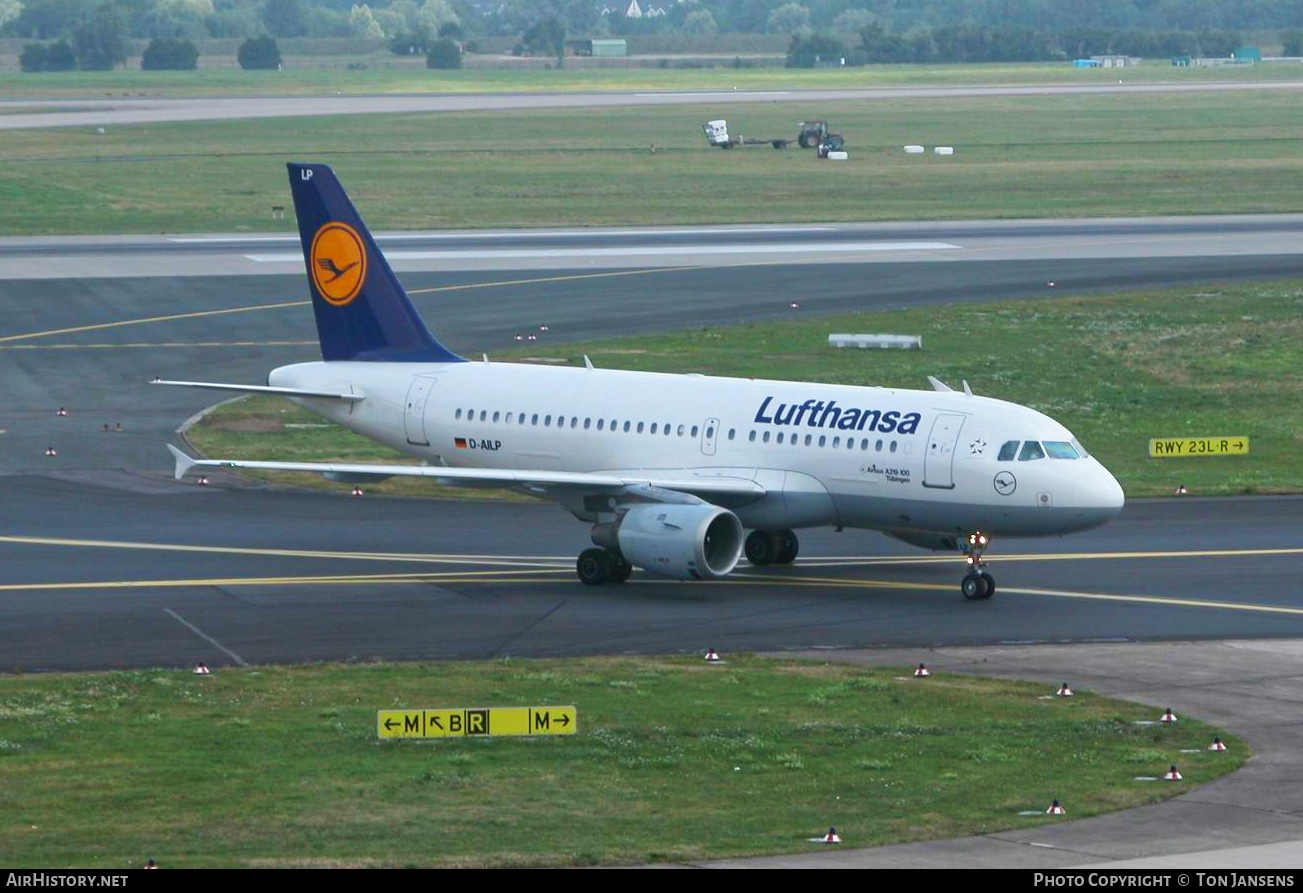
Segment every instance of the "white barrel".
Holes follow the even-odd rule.
[[[934,147],[934,154],[941,156],[947,156],[954,155],[955,153],[954,147],[948,146],[938,146]]]
[[[836,161],[844,161],[848,159],[848,152],[841,150],[829,151],[825,157],[829,160]]]
[[[906,154],[923,154],[925,151],[925,147],[921,145],[905,145],[903,148]]]

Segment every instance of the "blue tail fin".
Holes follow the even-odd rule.
[[[288,163],[288,169],[323,359],[389,362],[459,362],[463,360],[440,344],[423,322],[331,168],[321,164]]]

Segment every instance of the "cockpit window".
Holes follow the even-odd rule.
[[[1079,458],[1079,454],[1072,444],[1067,442],[1055,442],[1047,441],[1042,444],[1050,458],[1059,459],[1075,459]]]
[[[1018,457],[1018,461],[1028,461],[1041,459],[1046,456],[1039,442],[1033,441],[1027,441],[1023,445],[1020,453]]]
[[[1020,441],[1014,440],[1003,443],[998,455],[998,461],[1005,462],[1012,461],[1016,458]]]
[[[1074,439],[1071,443],[1078,453],[1081,458],[1089,458],[1089,454],[1087,452],[1078,440]]]

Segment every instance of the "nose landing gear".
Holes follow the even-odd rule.
[[[986,571],[982,556],[990,541],[987,535],[978,531],[969,535],[961,546],[962,550],[967,553],[968,572],[961,581],[961,591],[966,600],[986,600],[994,595],[996,587],[994,577]]]

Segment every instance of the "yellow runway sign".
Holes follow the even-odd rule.
[[[381,710],[377,712],[377,732],[379,738],[427,738],[561,735],[574,734],[577,726],[577,709],[573,706],[544,706],[538,707],[482,708],[450,708],[419,710]]]
[[[1149,441],[1149,456],[1154,457],[1198,457],[1224,455],[1240,455],[1249,453],[1249,438],[1245,436],[1154,438]]]

